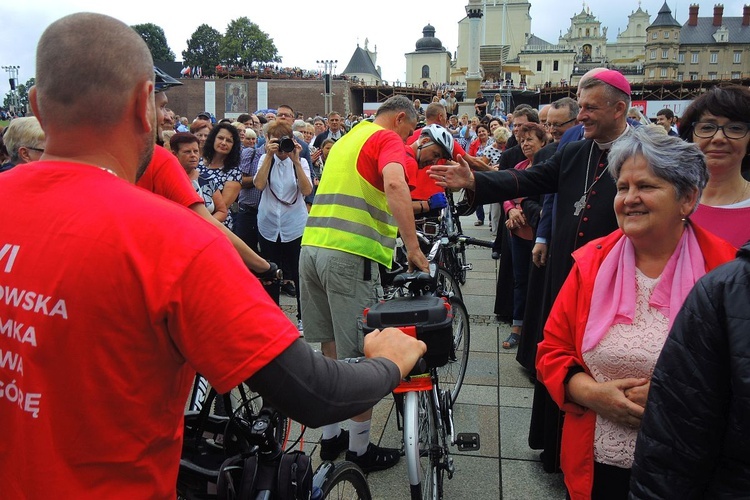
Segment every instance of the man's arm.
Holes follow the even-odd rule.
[[[404,173],[404,167],[398,163],[389,163],[382,170],[383,174],[384,190],[389,208],[394,216],[399,232],[407,250],[407,257],[410,263],[427,273],[429,267],[427,260],[420,248],[416,233],[414,217],[409,187],[406,181]]]
[[[380,331],[375,331],[365,336],[365,354],[369,359],[351,364],[325,357],[315,352],[302,340],[295,341],[287,349],[252,376],[246,383],[283,414],[306,425],[315,427],[343,420],[362,413],[373,406],[396,387],[426,351],[426,345],[392,327]]]

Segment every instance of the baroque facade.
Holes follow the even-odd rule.
[[[614,41],[608,42],[608,30],[586,6],[570,18],[570,25],[559,37],[556,43],[551,43],[534,35],[531,29],[530,4],[528,0],[483,0],[469,2],[470,7],[483,9],[480,25],[480,63],[482,79],[502,85],[513,80],[513,86],[530,89],[568,84],[575,85],[585,72],[595,67],[608,67],[622,72],[631,83],[650,82],[670,82],[686,80],[737,80],[750,77],[750,6],[745,6],[739,17],[725,17],[723,4],[715,4],[712,17],[699,17],[699,5],[690,4],[688,20],[682,25],[674,18],[666,0],[652,23],[649,12],[639,5],[628,17],[626,29],[618,32]],[[445,81],[464,83],[469,65],[470,21],[468,16],[458,21],[458,44]],[[443,73],[442,63],[438,74],[432,72],[434,54],[419,54],[419,49],[407,55],[407,77],[410,83],[421,84],[425,81],[438,84]],[[436,51],[441,59],[450,54],[441,44]],[[430,67],[430,78],[420,78],[425,65]]]

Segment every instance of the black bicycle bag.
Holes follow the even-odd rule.
[[[398,298],[378,303],[365,311],[365,323],[362,330],[366,333],[388,327],[395,327],[404,330],[407,334],[409,329],[414,329],[417,339],[424,341],[427,346],[427,351],[423,358],[430,368],[442,367],[447,363],[453,347],[453,330],[452,326],[453,318],[450,303],[443,298],[432,296],[416,296],[418,297]]]
[[[313,471],[310,457],[299,451],[294,451],[282,455],[277,468],[275,463],[259,463],[257,456],[244,454],[231,457],[224,462],[220,468],[217,485],[217,499],[222,500],[254,500],[258,492],[267,490],[272,492],[271,498],[281,500],[309,500],[312,490]]]

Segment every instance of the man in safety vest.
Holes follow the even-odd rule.
[[[398,233],[406,246],[410,265],[427,272],[429,263],[420,249],[415,230],[404,141],[413,133],[417,120],[417,114],[410,100],[402,96],[394,96],[381,105],[373,122],[362,122],[335,143],[329,154],[303,236],[300,260],[300,278],[302,318],[306,341],[322,343],[323,355],[341,359],[362,356],[362,311],[377,302],[382,295],[378,263],[390,268]],[[323,427],[321,454],[322,460],[334,460],[346,449],[346,459],[355,463],[366,472],[387,469],[399,461],[399,450],[381,448],[369,442],[371,410],[351,419],[348,432],[341,430],[338,424]]]

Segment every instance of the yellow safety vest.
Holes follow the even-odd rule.
[[[394,218],[387,205],[385,193],[372,185],[358,173],[357,166],[362,147],[371,136],[384,128],[371,122],[362,122],[335,143],[330,152],[324,168],[324,174],[318,187],[302,239],[302,245],[306,245],[334,249],[368,258],[390,268],[398,230]]]

